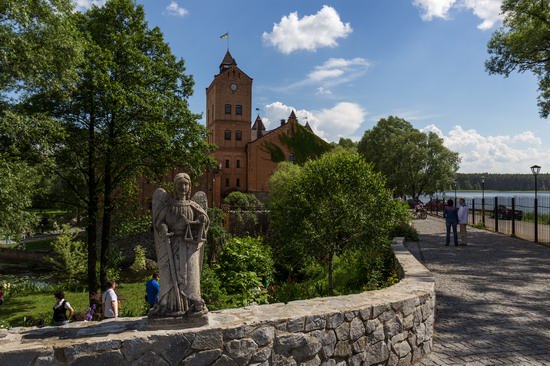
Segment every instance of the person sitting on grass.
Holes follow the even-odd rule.
[[[74,314],[74,310],[69,303],[69,302],[64,299],[64,293],[61,291],[57,291],[54,295],[56,299],[56,303],[53,308],[53,326],[61,326],[67,324]],[[67,317],[66,311],[69,310],[69,316]]]

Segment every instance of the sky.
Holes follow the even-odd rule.
[[[210,0],[138,0],[144,7],[149,27],[160,27],[175,56],[185,60],[187,73],[193,75],[195,83],[194,94],[189,100],[192,112],[205,114],[206,89],[219,71],[219,66],[228,48],[238,67],[253,79],[253,120],[259,114],[268,128],[274,128],[294,110],[301,124],[308,122],[316,133],[327,141],[338,141],[342,136],[357,141],[382,118],[392,115],[405,119],[418,129],[438,133],[447,147],[461,155],[460,173],[530,173],[529,167],[536,164],[542,166],[541,173],[550,172],[550,165],[544,166],[550,157],[550,121],[539,117],[537,104],[538,88],[536,79],[531,73],[513,74],[508,78],[486,73],[484,64],[488,57],[487,43],[493,32],[501,26],[500,0],[381,0],[339,1],[243,0],[226,1]],[[93,4],[102,6],[103,0],[75,0],[78,9],[83,12]],[[226,33],[230,34],[226,40],[219,37]]]

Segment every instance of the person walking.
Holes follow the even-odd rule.
[[[56,303],[54,304],[53,311],[53,326],[61,326],[67,324],[74,314],[74,310],[71,306],[69,302],[64,299],[64,292],[59,291],[54,294],[56,299]],[[68,309],[69,313],[68,317],[66,313]]]
[[[458,217],[460,236],[460,245],[465,246],[467,246],[467,234],[468,212],[468,207],[465,202],[465,198],[460,198],[459,200]]]
[[[146,299],[151,309],[154,305],[159,302],[159,292],[160,288],[159,279],[159,274],[157,273],[153,273],[152,278],[147,281],[146,286]]]
[[[112,280],[106,283],[105,287],[108,289],[103,293],[102,298],[103,310],[103,314],[106,319],[113,318],[118,318],[118,301],[116,293],[115,294],[116,282]]]
[[[447,201],[447,205],[444,209],[443,215],[446,220],[446,246],[449,246],[450,242],[450,232],[452,227],[454,242],[455,246],[458,246],[457,227],[458,221],[458,210],[454,206],[454,202],[451,198]]]

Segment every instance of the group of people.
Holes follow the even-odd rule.
[[[59,291],[54,294],[56,301],[53,308],[53,326],[61,326],[66,324],[70,321],[74,314],[74,310],[66,299],[64,292]],[[116,283],[113,279],[105,284],[106,290],[103,292],[102,297],[103,315],[105,319],[113,319],[118,317],[118,299],[115,291]],[[158,273],[153,273],[152,278],[146,282],[146,294],[145,299],[151,308],[159,301],[160,279]],[[0,285],[0,302],[3,298],[2,288]]]
[[[468,212],[468,207],[465,202],[465,198],[459,198],[459,207],[455,207],[453,199],[449,199],[443,211],[443,215],[446,220],[446,246],[450,246],[450,233],[452,228],[453,233],[454,245],[457,246],[461,245],[466,247],[467,243],[467,234]],[[459,245],[457,230],[458,225],[460,229],[460,243]]]

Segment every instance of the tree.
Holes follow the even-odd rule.
[[[486,70],[491,74],[500,74],[507,77],[514,71],[522,72],[530,71],[537,77],[540,94],[538,98],[539,113],[542,118],[547,118],[550,113],[550,5],[548,0],[506,0],[502,3],[501,11],[504,16],[504,21],[502,27],[494,33],[488,43],[488,52],[490,57],[485,64]]]
[[[96,269],[98,248],[97,243],[98,223],[101,222],[99,253],[100,270],[99,281],[106,282],[113,219],[119,207],[135,192],[138,176],[153,180],[160,179],[170,170],[181,165],[196,178],[210,162],[211,145],[206,142],[206,129],[196,121],[200,117],[189,110],[187,98],[192,94],[193,81],[191,76],[185,74],[184,60],[176,60],[158,28],[149,28],[145,20],[143,8],[132,0],[110,0],[102,7],[93,7],[85,13],[73,13],[84,44],[84,58],[77,68],[77,79],[67,98],[60,99],[55,95],[44,93],[35,95],[27,101],[38,112],[52,113],[63,132],[51,153],[55,160],[54,172],[69,192],[78,199],[76,203],[84,208],[86,219],[88,263],[88,286],[91,294],[99,288]]]
[[[73,4],[72,0],[3,0],[0,4],[0,101],[0,188],[0,230],[16,234],[32,227],[37,217],[27,211],[33,196],[41,192],[39,182],[49,163],[51,140],[59,131],[50,115],[46,113],[34,113],[25,107],[24,101],[38,93],[54,95],[62,99],[70,91],[76,76],[76,66],[82,59],[82,43],[75,24],[72,20]]]
[[[432,132],[425,133],[416,129],[407,121],[397,117],[391,116],[386,119],[381,119],[373,129],[366,131],[358,146],[359,151],[367,161],[372,163],[375,170],[380,172],[387,178],[388,186],[392,188],[396,196],[410,196],[416,199],[423,194],[431,194],[450,186],[459,167],[460,158],[458,153],[451,151],[443,145],[443,140]]]
[[[333,264],[334,256],[349,250],[367,247],[387,242],[392,228],[404,219],[403,206],[392,199],[391,193],[385,186],[385,181],[379,173],[375,173],[370,165],[358,154],[342,148],[337,148],[333,152],[324,154],[318,160],[309,160],[303,167],[283,162],[270,180],[270,225],[274,250],[280,252],[286,250],[288,254],[284,260],[295,263],[299,261],[305,262],[307,258],[313,258],[319,262],[328,266],[328,281],[329,293],[333,288]]]

